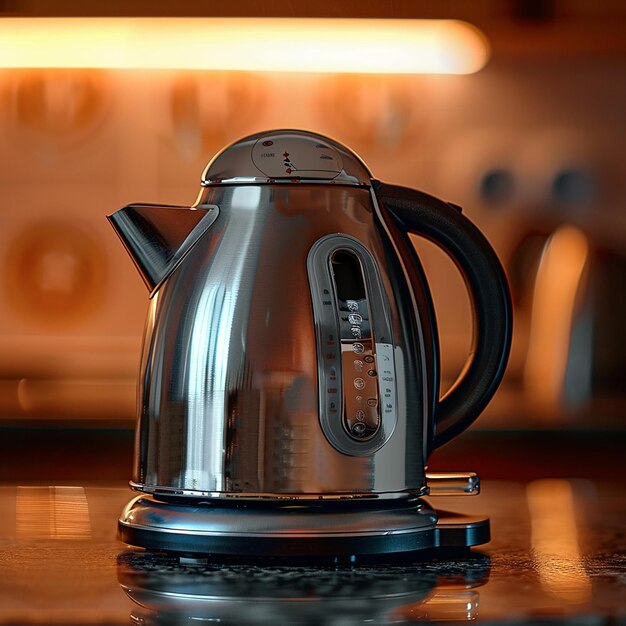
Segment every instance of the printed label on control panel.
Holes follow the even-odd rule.
[[[393,353],[393,345],[385,343],[376,343],[376,356],[381,403],[381,410],[384,415],[395,416],[396,412],[396,384],[395,367]]]
[[[343,168],[343,163],[340,153],[332,146],[322,141],[318,138],[304,136],[296,134],[281,133],[280,135],[273,135],[260,138],[254,145],[251,153],[252,161],[257,168],[268,177],[275,178],[307,178],[327,180],[331,180],[340,174]]]

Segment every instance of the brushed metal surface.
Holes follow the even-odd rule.
[[[306,497],[350,493],[385,493],[420,489],[424,488],[422,366],[403,307],[405,285],[400,266],[374,216],[370,190],[355,186],[302,184],[216,185],[206,187],[195,207],[219,206],[219,215],[160,286],[151,298],[145,333],[138,401],[140,411],[133,479],[134,489],[202,496],[209,494],[292,494]],[[345,233],[367,247],[378,268],[390,309],[398,392],[397,423],[392,435],[378,451],[362,456],[346,456],[333,447],[320,429],[315,329],[307,270],[307,254],[317,240],[333,233]]]

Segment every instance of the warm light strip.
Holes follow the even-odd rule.
[[[565,225],[558,228],[547,242],[540,261],[534,288],[528,355],[524,375],[524,380],[535,401],[548,410],[558,407],[562,399],[566,371],[568,362],[570,338],[575,315],[577,298],[584,276],[589,254],[589,244],[584,233],[573,225]]]
[[[488,60],[488,44],[480,31],[468,23],[448,20],[324,19],[283,18],[0,18],[0,68],[119,68],[326,72],[405,74],[419,73],[468,74],[480,70]]]
[[[16,528],[18,539],[89,539],[91,535],[91,527],[88,502],[84,488],[71,486],[54,486],[44,487],[18,486],[16,500]]]
[[[526,491],[531,523],[531,543],[536,567],[543,589],[550,595],[568,603],[581,603],[589,600],[592,594],[592,584],[585,568],[580,546],[576,517],[577,508],[572,487],[568,481],[556,479],[543,479],[527,484]]]

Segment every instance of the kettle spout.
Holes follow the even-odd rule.
[[[152,296],[161,284],[180,262],[187,253],[217,218],[219,211],[216,205],[202,205],[195,207],[167,206],[144,204],[131,204],[107,217],[133,260]]]

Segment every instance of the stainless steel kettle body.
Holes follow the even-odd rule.
[[[483,237],[455,207],[419,192],[380,184],[352,152],[326,137],[301,131],[273,131],[244,138],[215,157],[204,173],[201,194],[193,208],[131,205],[109,217],[150,288],[151,296],[144,340],[138,398],[139,417],[132,487],[138,490],[163,495],[210,497],[269,497],[282,498],[391,497],[426,492],[425,469],[429,453],[472,422],[498,387],[508,356],[511,328],[508,288],[497,258]],[[430,238],[453,257],[466,279],[474,310],[476,340],[463,375],[446,397],[439,399],[438,350],[436,324],[427,284],[408,237],[409,231]]]

